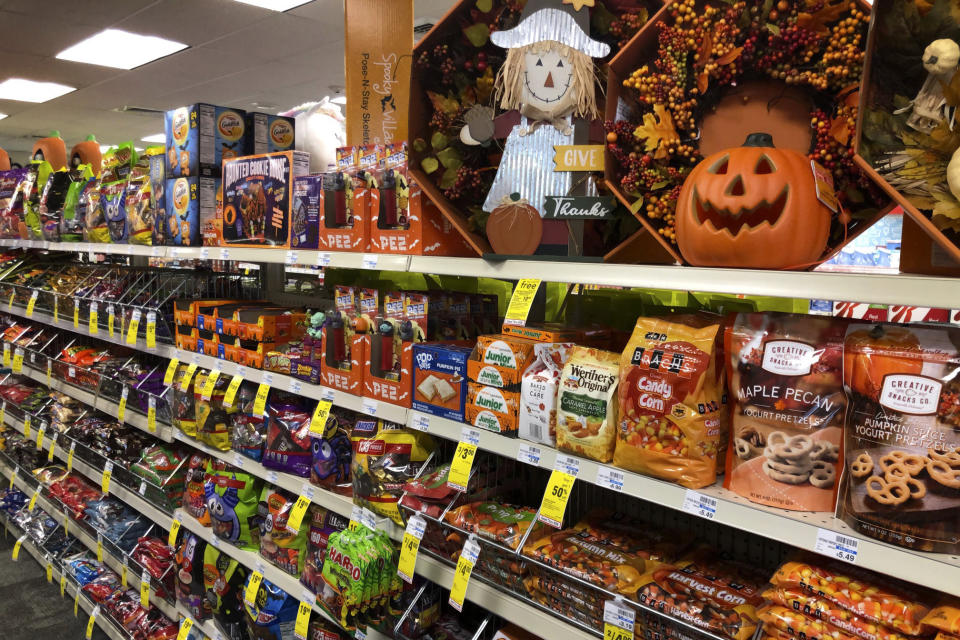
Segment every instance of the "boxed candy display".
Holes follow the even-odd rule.
[[[167,111],[164,116],[167,156],[166,172],[169,177],[220,177],[222,161],[243,155],[246,138],[245,114],[242,110],[200,103]]]

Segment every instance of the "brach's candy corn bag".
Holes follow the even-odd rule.
[[[832,627],[848,636],[865,640],[909,640],[909,636],[885,625],[880,625],[841,607],[825,597],[810,592],[799,587],[791,588],[769,588],[763,593],[764,598],[774,604],[801,612],[810,617],[829,623]]]
[[[848,323],[840,319],[776,313],[750,313],[737,315],[726,331],[727,372],[731,397],[731,439],[727,454],[726,487],[754,502],[792,510],[809,511],[833,511],[839,474],[838,467],[847,402],[842,386],[843,335]]]
[[[717,452],[722,439],[721,400],[723,385],[722,368],[718,360],[720,333],[720,317],[712,314],[701,313],[660,318],[639,318],[620,360],[619,375],[620,418],[613,464],[622,468],[673,481],[690,488],[699,488],[713,484],[717,474]]]
[[[558,448],[603,462],[609,462],[613,456],[617,414],[616,392],[618,381],[618,366],[619,354],[592,348],[577,346],[572,351],[562,371],[558,394],[556,435]]]
[[[247,626],[250,636],[259,640],[289,640],[294,638],[294,629],[298,605],[298,600],[267,580],[262,580],[253,604],[243,601]],[[242,589],[245,594],[246,583]]]
[[[208,463],[204,487],[204,494],[213,532],[217,536],[241,548],[254,551],[258,550],[259,526],[258,504],[262,488],[262,481],[255,477],[238,469],[229,468],[225,463],[219,460],[212,460]]]
[[[223,630],[228,638],[237,639],[246,637],[246,630],[242,597],[242,589],[246,581],[247,568],[220,551],[212,545],[207,545],[204,555],[204,585],[206,593],[206,599],[210,602],[212,615],[218,627]]]
[[[945,634],[960,635],[960,602],[953,605],[943,605],[933,608],[921,621],[923,625],[937,630]]]
[[[905,547],[948,553],[960,552],[960,375],[960,331],[955,328],[930,328],[881,325],[849,327],[844,347],[844,381],[850,404],[845,433],[845,471],[839,513],[848,524],[866,535]]]
[[[886,576],[882,576],[847,565],[841,566],[820,557],[811,562],[793,561],[784,563],[774,574],[769,582],[776,587],[786,589],[799,589],[826,599],[845,610],[879,624],[883,624],[908,635],[919,635],[922,631],[921,621],[929,610],[927,603],[934,597],[928,590],[906,584]]]
[[[412,479],[436,445],[431,437],[419,431],[407,429],[399,425],[380,420],[373,421],[357,420],[352,434],[353,456],[351,470],[353,484],[354,502],[366,507],[375,513],[390,518],[399,525],[403,524],[398,505],[405,483]]]
[[[262,494],[260,505],[262,520],[260,524],[260,555],[284,571],[299,576],[303,568],[307,544],[307,536],[310,526],[309,520],[305,517],[298,531],[287,530],[287,521],[291,510],[296,499],[285,492],[265,486]]]

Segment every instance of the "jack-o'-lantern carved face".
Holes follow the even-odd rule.
[[[538,51],[527,51],[524,56],[524,81],[523,98],[524,102],[544,111],[551,111],[561,102],[576,102],[576,89],[573,85],[573,67],[571,62],[558,48]]]
[[[817,188],[810,162],[806,156],[795,151],[774,148],[772,138],[766,134],[751,134],[743,147],[725,150],[707,157],[688,176],[681,191],[676,210],[677,241],[684,258],[693,265],[768,268],[802,267],[815,261],[824,253],[829,233],[831,211],[817,198]]]

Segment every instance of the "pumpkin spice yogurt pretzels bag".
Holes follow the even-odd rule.
[[[717,474],[717,453],[723,437],[721,410],[723,387],[722,365],[719,361],[721,317],[713,314],[696,313],[657,318],[640,317],[620,359],[620,384],[619,391],[620,417],[617,433],[614,463],[618,467],[676,482],[689,488],[699,488],[713,484]]]
[[[908,548],[956,554],[960,549],[960,359],[960,331],[952,327],[941,328],[887,325],[851,326],[846,335],[844,354],[844,380],[850,400],[845,447],[846,467],[840,501],[840,516],[860,533]]]
[[[726,365],[731,397],[731,440],[727,453],[726,487],[752,501],[765,505],[800,511],[828,512],[834,510],[844,421],[847,403],[842,384],[843,340],[846,323],[839,319],[777,313],[740,313],[727,328],[725,338]]]

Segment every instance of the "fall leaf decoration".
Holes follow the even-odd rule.
[[[829,24],[836,21],[847,12],[849,11],[849,2],[844,0],[837,0],[837,2],[824,4],[823,7],[813,13],[803,12],[798,14],[797,22],[798,26],[820,34],[826,34],[830,33]],[[816,4],[807,0],[807,6]]]
[[[635,129],[633,135],[640,140],[645,140],[645,148],[647,152],[654,151],[654,157],[660,159],[667,157],[666,146],[680,140],[670,114],[663,105],[658,104],[653,106],[653,113],[644,114],[643,123]]]

